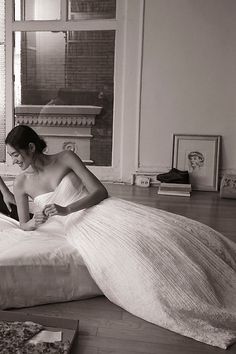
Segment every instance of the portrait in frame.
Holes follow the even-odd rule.
[[[177,134],[173,134],[173,141],[172,167],[181,170],[189,171],[190,182],[193,190],[212,191],[218,191],[219,160],[221,137],[220,135],[197,135]]]

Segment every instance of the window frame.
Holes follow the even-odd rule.
[[[42,20],[22,21],[14,21],[14,13],[13,9],[14,1],[6,1],[6,61],[7,65],[6,70],[6,117],[13,117],[6,119],[6,134],[11,130],[14,125],[14,105],[13,94],[14,90],[13,75],[13,33],[16,31],[52,31],[109,30],[116,30],[115,54],[114,79],[113,133],[112,152],[112,166],[89,166],[89,169],[99,178],[104,181],[121,181],[130,182],[132,179],[132,174],[138,169],[138,156],[140,113],[142,64],[143,29],[144,19],[144,10],[145,0],[117,0],[116,19],[67,20],[67,4],[66,0],[61,0],[61,19],[46,21]],[[8,156],[6,156],[6,164],[0,164],[0,172],[3,173],[7,171],[7,173],[17,174],[20,172],[12,165]]]

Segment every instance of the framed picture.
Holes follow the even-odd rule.
[[[175,134],[173,136],[173,144],[172,167],[181,170],[186,170],[189,172],[190,182],[193,190],[214,191],[218,191],[218,181],[219,159],[221,136],[217,135],[197,135]]]

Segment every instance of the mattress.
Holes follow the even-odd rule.
[[[1,214],[1,219],[5,219],[4,230],[0,230],[0,250],[0,309],[25,307],[49,303],[69,301],[92,297],[103,294],[91,277],[78,251],[72,246],[68,242],[65,237],[58,236],[45,233],[40,235],[36,232],[25,233],[18,228],[17,222],[6,217]],[[6,225],[9,220],[9,230],[7,230]]]

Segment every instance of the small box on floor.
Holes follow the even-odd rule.
[[[150,178],[145,176],[136,176],[135,181],[135,185],[143,187],[149,187],[150,185]]]

